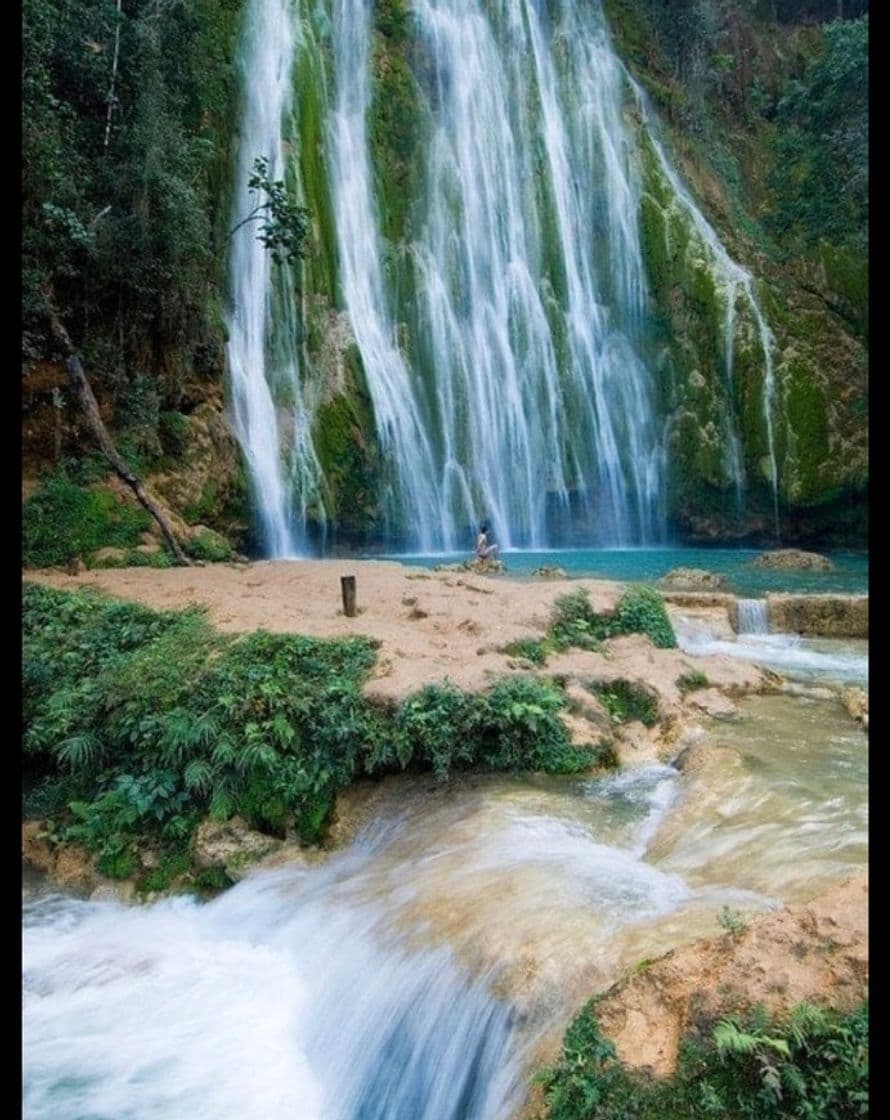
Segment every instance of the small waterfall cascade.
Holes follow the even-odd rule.
[[[769,634],[768,608],[767,599],[737,599],[737,632],[741,635]]]
[[[324,78],[318,104],[320,178],[330,191],[330,240],[336,251],[336,297],[351,326],[382,456],[379,530],[388,542],[426,552],[464,548],[483,518],[502,547],[539,547],[572,543],[612,547],[662,544],[666,535],[666,430],[659,412],[658,359],[640,233],[644,145],[650,144],[660,168],[715,267],[724,304],[725,458],[741,510],[747,483],[732,390],[738,329],[752,324],[764,358],[763,407],[778,532],[778,479],[774,435],[774,343],[749,273],[733,261],[670,164],[646,99],[614,51],[600,4],[563,0],[412,0],[406,19],[410,44],[405,78],[417,117],[413,187],[398,204],[407,216],[395,241],[388,241],[377,134],[379,45],[372,0],[324,0],[320,3],[251,0],[241,61],[246,85],[235,214],[250,210],[246,184],[255,156],[266,155],[273,178],[287,178],[283,124],[289,116],[295,43],[305,28]],[[307,515],[324,521],[324,480],[310,432],[322,390],[299,361],[304,336],[289,268],[273,264],[249,225],[236,233],[231,252],[232,309],[229,360],[235,429],[247,459],[270,555],[289,555],[303,547]]]
[[[297,884],[279,880],[254,882],[207,908],[179,898],[146,910],[109,903],[97,905],[56,897],[26,912],[24,1033],[29,1042],[24,1111],[33,1120],[69,1115],[150,1120],[190,1114],[253,1120],[506,1120],[519,1087],[515,1016],[509,1004],[490,995],[484,982],[466,978],[447,949],[383,951],[376,928],[385,922],[375,906],[346,907],[313,891],[303,907],[289,896]]]
[[[245,16],[245,30],[239,61],[244,95],[232,220],[233,233],[229,259],[231,308],[228,319],[227,360],[234,431],[244,453],[261,522],[265,552],[272,557],[286,557],[302,552],[308,502],[320,500],[321,472],[310,437],[312,411],[300,378],[295,293],[289,264],[276,264],[257,236],[257,225],[251,220],[237,228],[263,200],[247,186],[257,157],[265,157],[271,180],[284,179],[287,173],[282,132],[292,95],[292,68],[296,35],[294,17],[287,0],[250,0]]]

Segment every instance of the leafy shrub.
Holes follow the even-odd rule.
[[[72,796],[70,779],[46,776],[42,778],[23,796],[22,805],[23,817],[27,819],[38,819],[50,817],[66,809],[68,803]]]
[[[539,1073],[547,1104],[547,1120],[683,1120],[728,1115],[738,1120],[852,1120],[868,1115],[868,1004],[847,1015],[800,1003],[782,1022],[756,1008],[742,1018],[723,1018],[683,1040],[676,1074],[666,1081],[650,1080],[618,1063],[613,1045],[600,1034],[592,999],[568,1028],[558,1064]]]
[[[700,670],[693,670],[689,672],[678,676],[675,682],[678,689],[684,696],[690,692],[709,687],[710,683],[706,674]]]
[[[173,411],[165,411],[160,413],[158,424],[158,433],[162,449],[165,454],[174,458],[180,457],[183,453],[188,439],[190,424],[189,418],[181,413]]]
[[[467,694],[449,686],[428,686],[404,702],[399,709],[396,723],[398,735],[395,750],[403,765],[412,760],[432,768],[437,775],[445,776],[453,769],[476,767],[488,770],[517,771],[545,770],[552,773],[573,773],[591,766],[590,753],[573,748],[568,732],[558,715],[566,705],[564,695],[552,685],[534,679],[517,677],[498,682],[488,694]]]
[[[543,640],[530,638],[518,639],[510,643],[504,648],[504,652],[513,657],[526,660],[536,665],[541,665],[545,664],[549,652],[547,643]]]
[[[573,747],[568,731],[558,714],[566,707],[565,697],[554,685],[531,678],[515,677],[498,682],[487,696],[487,711],[483,712],[482,749],[482,762],[485,768],[508,771],[529,770],[556,773],[575,773],[591,765],[590,753]]]
[[[656,723],[658,716],[658,699],[645,687],[624,679],[619,679],[614,681],[592,684],[589,689],[604,704],[613,722],[622,723],[638,720],[650,727]]]
[[[549,636],[556,649],[566,649],[572,647],[593,650],[598,648],[602,637],[609,635],[604,632],[607,628],[603,616],[598,616],[591,606],[587,590],[582,588],[558,597],[555,601]]]
[[[123,504],[110,492],[89,490],[75,484],[66,475],[59,473],[48,478],[22,507],[22,563],[29,567],[48,567],[64,565],[73,556],[81,556],[107,546],[126,548],[136,546],[140,534],[150,526],[150,517],[145,511]]]
[[[624,1098],[625,1073],[617,1061],[614,1045],[601,1035],[595,1013],[596,1000],[591,1000],[566,1030],[560,1060],[556,1066],[542,1070],[538,1077],[543,1086],[548,1109],[547,1120],[587,1120],[590,1116],[602,1117],[623,1114],[601,1111],[616,1103],[616,1097]]]
[[[666,611],[661,595],[652,588],[642,585],[628,587],[616,607],[614,633],[626,634],[639,633],[648,635],[658,648],[675,648],[677,644],[675,635]]]
[[[589,601],[588,592],[583,588],[557,598],[548,636],[551,645],[556,649],[578,648],[596,650],[604,639],[626,634],[640,633],[648,635],[658,648],[675,648],[676,639],[661,596],[652,588],[634,585],[625,591],[613,612],[596,613]]]
[[[738,936],[747,928],[747,923],[740,912],[732,909],[724,905],[718,915],[717,921],[719,925],[734,936]]]

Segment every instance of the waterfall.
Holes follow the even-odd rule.
[[[737,633],[742,634],[769,634],[768,607],[766,599],[737,599]]]
[[[599,14],[564,3],[553,28],[532,0],[506,0],[498,6],[465,0],[420,0],[412,5],[412,33],[431,62],[422,86],[430,121],[424,156],[424,194],[409,251],[415,287],[410,308],[387,293],[376,226],[366,120],[371,102],[369,8],[366,0],[337,0],[332,30],[337,83],[330,144],[343,294],[358,342],[382,444],[391,456],[394,472],[392,523],[410,526],[419,546],[454,548],[464,544],[471,525],[487,516],[501,544],[546,545],[553,520],[562,528],[575,516],[604,544],[647,543],[663,538],[663,454],[643,340],[645,285],[637,225],[639,191],[637,162],[624,138],[621,117],[626,88]],[[400,325],[407,330],[411,363],[399,343]]]
[[[378,532],[391,543],[427,551],[467,547],[479,522],[488,519],[502,548],[578,543],[601,546],[661,544],[666,537],[666,429],[657,404],[656,349],[639,228],[643,146],[650,143],[662,172],[715,266],[723,300],[724,456],[741,510],[747,482],[732,399],[738,302],[746,306],[764,357],[763,410],[778,531],[778,477],[774,439],[773,341],[749,273],[732,260],[673,169],[659,140],[647,101],[614,52],[600,4],[561,0],[413,0],[408,10],[410,45],[404,75],[417,116],[414,189],[398,201],[408,216],[398,242],[386,239],[382,217],[386,170],[375,164],[374,125],[382,93],[375,76],[380,61],[372,0],[330,0],[298,6],[326,73],[320,107],[324,181],[329,184],[336,261],[335,296],[350,322],[382,456]],[[310,434],[320,391],[298,361],[296,302],[289,269],[272,265],[249,227],[233,243],[230,363],[234,420],[256,490],[269,552],[284,556],[300,547],[309,508],[323,521],[322,476]],[[281,126],[290,109],[289,79],[296,33],[283,0],[253,1],[242,59],[246,93],[239,163],[239,215],[249,206],[244,185],[256,154],[267,155],[274,178],[284,176]]]
[[[301,551],[309,500],[318,500],[321,472],[311,440],[311,411],[301,382],[298,355],[298,335],[293,278],[288,264],[276,264],[257,236],[257,225],[249,220],[233,233],[229,259],[231,305],[227,357],[234,431],[244,454],[261,521],[265,550],[272,557],[286,557]],[[291,102],[295,28],[288,0],[251,0],[245,14],[245,33],[239,60],[244,99],[231,226],[236,227],[265,199],[247,188],[256,157],[266,157],[270,179],[282,179],[287,174],[281,132]]]

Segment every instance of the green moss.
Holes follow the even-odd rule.
[[[102,855],[97,862],[96,867],[100,874],[115,880],[121,880],[126,879],[134,875],[138,868],[138,861],[135,854],[130,850],[109,852]]]
[[[175,853],[165,855],[161,860],[158,867],[147,873],[137,884],[137,893],[144,894],[167,891],[173,886],[174,882],[184,876],[189,872],[191,864],[190,856],[186,850]]]
[[[684,696],[691,692],[710,687],[710,683],[705,673],[700,670],[692,670],[687,673],[679,675],[675,682],[678,689]]]
[[[640,684],[622,679],[592,684],[588,688],[600,701],[608,711],[611,719],[614,723],[619,724],[637,720],[649,727],[654,726],[658,718],[658,704],[656,696]]]
[[[84,557],[103,547],[129,548],[138,544],[140,534],[149,528],[152,522],[146,511],[123,503],[112,492],[97,490],[89,490],[74,483],[62,472],[46,479],[35,494],[24,504],[22,512],[22,563],[30,567],[62,566],[75,556]]]
[[[786,372],[787,388],[787,413],[790,430],[789,447],[784,480],[787,497],[793,501],[809,503],[826,489],[826,472],[831,469],[828,421],[824,396],[814,377],[813,372],[800,362],[794,362]]]
[[[868,255],[860,248],[852,248],[821,242],[816,255],[824,272],[826,289],[836,298],[835,308],[867,342],[868,336]]]
[[[407,38],[409,23],[409,12],[405,0],[378,0],[375,8],[374,19],[376,29],[383,35],[395,43],[401,43]]]
[[[187,542],[185,547],[188,555],[195,559],[213,563],[231,560],[233,556],[233,551],[229,542],[219,534],[209,529],[205,529]]]
[[[420,159],[421,147],[420,141],[424,130],[424,113],[422,96],[406,59],[393,42],[377,35],[373,52],[373,95],[369,113],[369,140],[375,176],[375,189],[381,230],[384,236],[392,245],[410,239],[409,210],[412,199],[418,197],[422,167]]]
[[[192,878],[193,890],[201,897],[208,898],[216,895],[234,884],[222,867],[216,866],[201,871]]]
[[[349,394],[335,397],[316,412],[313,438],[328,493],[329,515],[345,529],[361,530],[372,526],[376,514],[379,497],[379,453],[376,442],[370,401],[363,391],[353,388]]]
[[[303,202],[309,213],[312,226],[313,250],[302,264],[303,287],[310,291],[324,293],[332,303],[337,299],[337,258],[336,227],[325,153],[325,134],[324,127],[327,87],[323,55],[314,39],[308,34],[297,60],[295,117],[297,124],[299,177]]]
[[[640,225],[641,249],[651,288],[659,304],[664,304],[671,284],[671,270],[668,257],[664,213],[661,207],[651,194],[643,194],[641,202]]]
[[[219,496],[218,484],[214,478],[208,478],[203,485],[200,495],[197,501],[186,506],[183,512],[183,518],[188,525],[200,524],[213,519],[218,506]]]

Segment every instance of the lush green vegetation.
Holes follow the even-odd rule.
[[[646,585],[632,585],[623,594],[614,611],[597,613],[592,606],[585,588],[557,597],[547,633],[542,639],[531,638],[519,639],[505,646],[505,652],[539,666],[545,664],[549,655],[572,648],[598,650],[604,639],[635,633],[647,635],[658,648],[675,648],[677,643],[661,594]]]
[[[787,239],[809,247],[827,239],[836,245],[851,242],[865,252],[868,215],[868,17],[855,21],[830,23],[824,30],[824,50],[810,60],[802,77],[789,81],[777,110],[777,158],[770,177],[775,200],[771,223],[776,233]]]
[[[230,149],[237,92],[233,60],[242,0],[208,0],[164,5],[134,0],[25,0],[23,11],[23,320],[25,357],[38,360],[51,354],[47,328],[48,299],[55,305],[80,352],[100,400],[111,405],[116,429],[131,431],[137,450],[157,450],[160,416],[186,405],[195,378],[218,378],[222,369],[223,331],[220,312],[231,171]]]
[[[22,506],[22,563],[30,567],[48,567],[65,565],[72,557],[84,556],[103,547],[134,548],[139,542],[140,534],[151,526],[151,518],[143,509],[122,504],[111,492],[88,489],[72,480],[63,470],[45,480],[35,494]]]
[[[254,827],[280,837],[293,827],[305,842],[317,842],[323,833],[337,792],[356,778],[411,767],[444,776],[454,769],[581,771],[597,761],[590,751],[575,749],[559,716],[567,701],[556,685],[520,677],[499,682],[486,694],[468,695],[448,686],[427,687],[391,712],[365,700],[360,688],[375,662],[375,644],[363,637],[327,641],[260,632],[238,637],[215,634],[201,611],[157,612],[88,593],[69,593],[28,585],[24,593],[24,748],[27,768],[43,775],[28,795],[25,811],[49,816],[55,837],[78,842],[99,853],[103,872],[119,876],[132,873],[138,841],[148,839],[172,859],[184,850],[201,816],[226,819],[238,812]]]
[[[839,1014],[801,1003],[784,1021],[777,1021],[759,1008],[742,1017],[733,1016],[700,1028],[683,1042],[676,1075],[660,1083],[628,1070],[617,1060],[614,1046],[600,1033],[594,1000],[587,1005],[567,1030],[559,1063],[541,1073],[548,1108],[546,1120],[704,1120],[711,1117],[731,1117],[735,1120],[848,1120],[868,1115],[868,1010],[866,1004],[852,1014]]]

